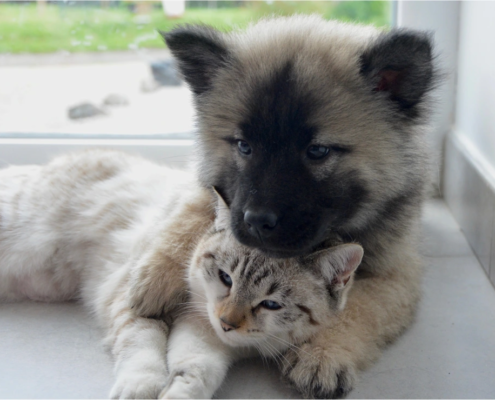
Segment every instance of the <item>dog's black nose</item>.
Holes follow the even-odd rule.
[[[264,237],[269,236],[277,224],[277,215],[269,210],[247,210],[244,214],[244,222],[248,225],[248,230],[253,236],[260,237],[258,236]]]

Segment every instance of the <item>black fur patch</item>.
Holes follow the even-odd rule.
[[[359,209],[369,199],[369,192],[357,171],[339,172],[335,172],[323,181],[316,181],[298,155],[300,152],[292,150],[285,153],[261,155],[254,154],[245,170],[238,171],[236,175],[228,175],[225,185],[231,199],[232,221],[232,228],[237,239],[246,245],[261,248],[269,254],[279,257],[290,256],[309,251],[326,238],[330,229],[336,229],[354,216]],[[251,208],[255,209],[264,207],[274,212],[278,216],[277,225],[268,237],[261,238],[255,237],[248,232],[244,220],[244,211]]]
[[[275,155],[285,150],[304,150],[311,140],[316,132],[315,128],[307,124],[311,109],[318,107],[315,101],[308,93],[302,92],[295,82],[292,62],[287,62],[282,68],[272,74],[268,80],[260,82],[257,87],[252,88],[249,104],[249,113],[240,125],[244,138],[254,147],[259,146],[264,153]]]
[[[379,211],[374,220],[369,224],[367,229],[363,229],[356,231],[341,232],[346,242],[355,241],[362,242],[366,242],[366,236],[372,236],[377,232],[387,232],[395,236],[400,236],[405,229],[409,228],[409,224],[418,205],[421,204],[423,194],[421,182],[416,182],[416,184],[412,183],[410,187],[402,193],[398,194],[381,205]],[[366,251],[369,252],[374,250],[372,248]]]
[[[347,171],[349,172],[335,174],[324,180],[322,184],[327,195],[322,195],[319,205],[324,208],[332,210],[338,210],[336,217],[332,222],[332,226],[335,230],[346,221],[353,217],[363,204],[369,197],[369,191],[366,187],[366,183],[360,179],[358,171]]]
[[[322,222],[314,206],[319,207],[317,197],[322,195],[321,185],[314,179],[305,159],[305,152],[316,133],[316,128],[308,123],[312,113],[320,105],[314,97],[298,84],[292,63],[287,62],[269,76],[262,79],[250,89],[247,107],[249,111],[239,126],[242,133],[242,138],[248,142],[252,149],[252,153],[246,161],[246,166],[236,171],[233,163],[225,167],[223,175],[215,185],[227,199],[232,211],[232,228],[237,239],[247,245],[261,248],[269,254],[277,256],[290,256],[297,252],[308,252],[315,241],[323,240],[324,232],[319,232]],[[268,209],[278,216],[277,225],[268,238],[254,236],[248,232],[244,220],[244,213],[249,209]],[[337,151],[333,156],[340,157],[343,152]],[[358,198],[357,191],[355,189],[351,195]],[[334,208],[329,212],[333,214],[338,210]],[[345,204],[346,211],[349,204]]]
[[[431,40],[429,35],[405,29],[396,29],[386,33],[382,34],[375,43],[361,55],[361,73],[370,83],[370,90],[377,93],[383,92],[388,93],[388,97],[398,108],[403,114],[410,118],[419,117],[420,111],[417,106],[428,91],[432,89],[434,81],[434,72]]]
[[[179,62],[179,68],[185,79],[195,94],[199,95],[209,89],[218,69],[226,65],[231,57],[222,38],[221,33],[210,27],[197,25],[186,25],[167,32],[160,32],[166,42],[168,47]]]

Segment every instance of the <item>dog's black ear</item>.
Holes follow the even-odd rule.
[[[212,79],[218,69],[225,65],[228,59],[228,51],[222,35],[220,32],[210,27],[198,25],[186,25],[174,29],[169,32],[160,32],[170,50],[178,61],[179,68],[189,86],[197,96],[210,88]]]
[[[361,73],[370,84],[370,90],[377,93],[383,92],[388,94],[388,98],[398,106],[399,110],[409,117],[413,118],[419,115],[417,106],[428,92],[433,88],[435,73],[432,51],[432,42],[429,34],[405,29],[396,29],[379,36],[361,56]]]

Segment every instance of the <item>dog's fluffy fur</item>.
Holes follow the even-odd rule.
[[[184,26],[163,35],[194,95],[198,116],[198,173],[204,186],[214,186],[225,197],[232,211],[232,228],[237,240],[277,257],[304,254],[316,248],[331,235],[337,235],[345,242],[360,242],[366,251],[340,325],[308,342],[301,350],[292,350],[285,356],[284,375],[307,397],[328,397],[344,395],[353,387],[357,371],[377,356],[381,346],[398,336],[411,322],[420,291],[421,264],[416,247],[418,222],[425,191],[428,164],[423,136],[431,107],[429,97],[436,77],[429,35],[399,28],[385,33],[372,28],[325,21],[317,16],[265,19],[241,33],[225,34],[204,26]],[[278,218],[265,235],[253,235],[245,219],[246,210],[267,210]],[[329,148],[329,154],[320,160],[312,160],[308,154],[309,146]],[[146,271],[147,280],[152,283],[160,272],[156,268]],[[154,312],[141,297],[143,314]],[[249,145],[249,152],[239,152],[238,144]],[[160,293],[160,287],[156,287],[148,293]],[[162,294],[162,302],[167,302],[167,294]]]
[[[330,229],[362,243],[370,242],[368,252],[381,253],[393,232],[395,237],[407,233],[421,203],[425,178],[425,152],[423,145],[422,124],[428,111],[427,96],[434,80],[430,40],[426,35],[403,30],[381,33],[374,29],[324,21],[314,16],[273,19],[260,22],[243,33],[224,35],[208,28],[194,26],[177,29],[165,35],[168,45],[177,58],[182,72],[196,95],[199,129],[200,179],[207,186],[215,186],[227,199],[233,211],[233,229],[239,241],[278,256],[307,252],[323,240]],[[243,218],[246,209],[269,208],[279,217],[274,231],[262,242],[247,231]],[[312,144],[328,146],[332,152],[324,162],[313,162],[304,157],[306,149]],[[247,141],[253,149],[249,157],[240,156],[235,143],[240,139]]]

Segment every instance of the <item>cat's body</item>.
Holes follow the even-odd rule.
[[[171,175],[168,170],[143,160],[114,152],[96,152],[78,153],[60,158],[46,166],[30,166],[9,168],[0,171],[0,214],[1,218],[0,249],[1,274],[11,276],[12,282],[2,279],[2,284],[10,287],[1,291],[3,298],[15,300],[26,298],[33,300],[50,301],[65,300],[82,297],[88,305],[94,297],[94,282],[101,281],[101,274],[106,275],[112,263],[120,264],[129,258],[137,238],[146,232],[162,213],[172,210],[180,194],[184,195],[191,182],[190,175],[178,171]],[[88,264],[95,265],[92,269],[85,268]],[[39,284],[46,280],[46,287]]]
[[[166,373],[165,355],[167,327],[162,321],[135,317],[127,302],[130,261],[135,254],[139,254],[139,240],[161,226],[156,225],[162,215],[172,211],[180,193],[184,195],[191,178],[186,174],[175,170],[173,175],[168,170],[141,159],[114,152],[89,151],[62,157],[45,166],[11,167],[0,171],[0,301],[34,300],[39,301],[56,301],[79,299],[93,312],[107,335],[107,341],[115,358],[117,381],[112,392],[112,397],[152,397],[165,383]]]
[[[362,247],[352,244],[321,250],[309,256],[282,260],[270,260],[257,250],[249,249],[235,241],[229,227],[230,211],[222,202],[215,219],[213,192],[199,187],[191,174],[172,170],[123,153],[103,151],[87,151],[58,158],[46,166],[11,167],[0,171],[0,301],[36,300],[45,301],[81,300],[97,318],[116,361],[116,382],[111,393],[111,397],[130,398],[156,397],[175,398],[211,397],[222,381],[231,362],[257,351],[270,357],[313,336],[317,331],[333,324],[339,317],[352,283],[352,276],[362,257]],[[140,270],[160,265],[171,291],[184,285],[176,282],[186,280],[190,290],[175,293],[183,304],[172,326],[170,341],[167,346],[169,325],[161,319],[140,318],[130,306],[128,293],[139,292]],[[171,310],[163,309],[160,316],[173,317]]]

